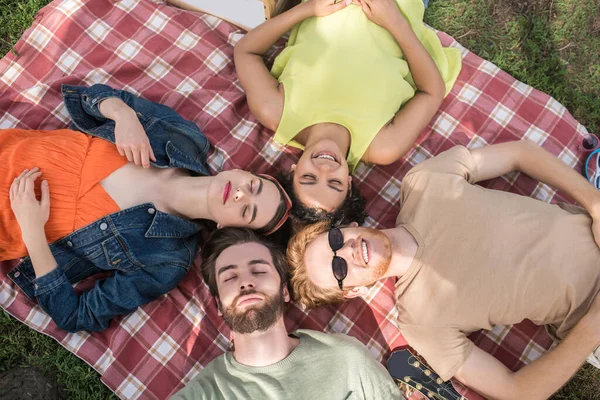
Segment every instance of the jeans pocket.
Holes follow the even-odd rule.
[[[102,247],[106,258],[107,268],[109,270],[119,270],[125,272],[129,272],[144,267],[133,256],[130,251],[129,247],[123,238],[118,235],[116,235],[102,242]]]

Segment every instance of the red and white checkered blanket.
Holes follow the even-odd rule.
[[[60,85],[106,83],[172,107],[185,117],[196,122],[214,145],[208,163],[215,172],[225,168],[241,168],[263,172],[289,168],[299,153],[272,142],[272,133],[259,125],[250,113],[234,69],[232,47],[243,33],[237,28],[214,17],[178,9],[146,0],[56,0],[38,14],[35,22],[16,45],[17,55],[9,52],[0,62],[0,128],[56,129],[66,127],[70,120],[60,98]],[[220,317],[196,265],[176,289],[129,315],[115,320],[105,332],[68,334],[60,330],[42,310],[20,292],[6,275],[15,262],[0,263],[0,305],[12,315],[31,327],[52,337],[96,369],[107,386],[123,399],[164,399],[179,389],[213,359],[229,348],[229,331]],[[572,167],[579,167],[583,156],[577,148],[586,130],[554,99],[527,86],[462,47],[447,35],[439,33],[442,43],[462,50],[464,67],[455,86],[428,128],[405,160],[386,167],[359,167],[355,176],[368,200],[369,225],[380,227],[391,227],[397,217],[401,178],[415,164],[459,143],[471,148],[514,139],[528,139],[544,147]],[[288,330],[300,327],[350,334],[361,340],[379,360],[385,360],[390,350],[407,345],[394,323],[397,311],[394,306],[393,280],[375,285],[364,300],[358,299],[337,307],[326,307],[307,313],[291,305],[286,318]],[[477,345],[496,356],[511,369],[516,369],[538,357],[552,343],[544,330],[526,322],[513,327],[497,327],[492,331],[472,335]],[[486,186],[536,197],[542,201],[564,200],[552,189],[517,173],[488,182]],[[477,394],[467,391],[469,399],[480,399]],[[274,52],[281,50],[281,41]]]

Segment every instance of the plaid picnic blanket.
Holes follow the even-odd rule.
[[[239,168],[265,172],[289,168],[299,153],[272,142],[272,133],[258,124],[250,112],[233,66],[233,46],[244,32],[217,18],[143,0],[56,0],[40,11],[33,25],[0,63],[0,128],[54,129],[67,127],[70,120],[60,97],[60,85],[105,83],[167,105],[198,124],[214,146],[208,161],[212,170]],[[102,381],[122,399],[164,399],[178,390],[213,359],[229,349],[229,334],[199,273],[198,260],[178,288],[129,315],[115,319],[105,332],[69,334],[59,329],[41,309],[21,293],[6,275],[17,261],[0,263],[0,305],[9,313],[32,328],[50,336],[101,373]],[[401,178],[415,164],[459,143],[470,148],[516,139],[528,139],[547,149],[571,167],[579,167],[583,156],[577,147],[587,131],[556,100],[522,83],[462,47],[446,34],[438,33],[443,43],[461,49],[464,66],[455,86],[413,150],[402,161],[386,167],[359,166],[355,176],[368,200],[369,226],[391,227],[397,217]],[[286,325],[290,331],[299,327],[350,334],[362,341],[379,360],[385,361],[390,350],[407,345],[395,324],[394,283],[391,279],[375,285],[365,298],[353,300],[337,307],[324,307],[307,313],[294,305],[287,310]],[[489,332],[476,333],[472,337],[476,344],[515,370],[540,356],[552,344],[544,329],[527,322],[511,327],[499,326]],[[547,186],[516,173],[487,182],[485,186],[510,191],[548,201],[565,199]],[[285,43],[281,40],[270,55],[270,61]],[[480,399],[480,395],[461,389],[471,399]],[[83,290],[94,282],[88,280],[77,286]]]

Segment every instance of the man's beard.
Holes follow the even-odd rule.
[[[378,230],[373,230],[367,238],[367,240],[377,240],[380,244],[382,248],[380,251],[380,255],[381,259],[377,263],[373,263],[370,267],[371,271],[371,278],[373,283],[381,279],[387,272],[390,266],[392,257],[392,247],[391,240],[382,232]]]
[[[247,295],[258,293],[256,290],[252,289],[240,293],[234,300],[231,305],[222,310],[223,318],[232,331],[242,334],[248,334],[257,331],[265,331],[274,325],[277,320],[283,315],[285,304],[283,289],[273,296],[267,297],[261,307],[253,305],[242,311],[237,311],[235,307],[240,297]]]

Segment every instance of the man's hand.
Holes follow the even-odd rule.
[[[99,106],[100,112],[106,117],[115,121],[115,144],[120,155],[126,157],[128,161],[148,169],[150,165],[150,160],[156,162],[156,160],[147,135],[137,117],[136,112],[119,98],[109,98],[102,101]]]
[[[362,10],[371,21],[390,31],[395,27],[408,26],[406,19],[402,15],[395,0],[355,0],[358,5],[361,6]]]
[[[49,217],[50,202],[48,181],[44,180],[41,186],[41,201],[37,200],[34,190],[34,186],[35,182],[42,174],[39,168],[35,167],[30,170],[26,169],[17,177],[16,177],[11,185],[9,192],[11,207],[15,215],[22,232],[23,240],[27,243],[29,236],[36,235],[41,232],[43,233],[44,227]]]
[[[310,5],[312,10],[312,14],[317,17],[323,17],[331,14],[344,8],[353,2],[350,0],[341,0],[337,2],[334,0],[311,0],[308,2]]]

